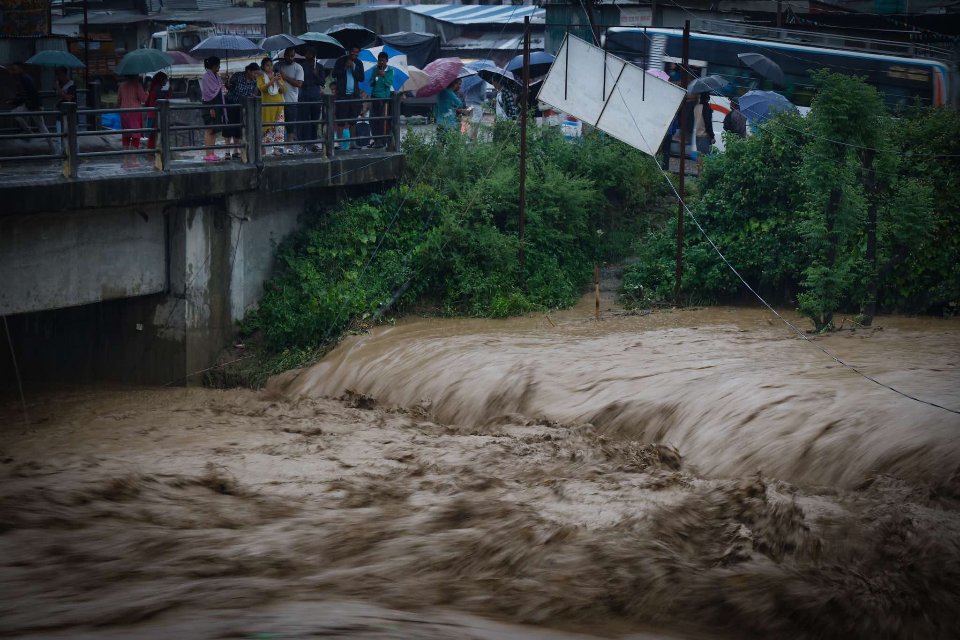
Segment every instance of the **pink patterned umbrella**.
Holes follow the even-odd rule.
[[[653,76],[666,81],[670,80],[669,74],[662,70],[658,69],[647,70],[647,73]]]
[[[430,77],[430,83],[426,85],[417,91],[416,96],[421,98],[433,96],[438,94],[450,85],[458,76],[464,65],[462,60],[455,57],[449,58],[440,58],[428,64],[422,71]]]

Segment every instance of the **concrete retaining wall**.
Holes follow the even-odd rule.
[[[6,315],[18,364],[29,386],[57,381],[113,380],[141,384],[167,384],[201,380],[187,377],[214,364],[219,351],[233,338],[237,321],[256,304],[273,269],[276,245],[307,222],[308,212],[334,203],[345,194],[386,188],[402,171],[402,156],[396,153],[374,164],[369,156],[336,161],[310,160],[277,163],[260,171],[244,167],[151,176],[132,184],[120,180],[60,181],[51,185],[0,185],[0,197],[14,204],[0,212],[0,315]],[[0,384],[12,389],[13,362],[8,348],[0,341]],[[28,213],[25,196],[45,207]]]

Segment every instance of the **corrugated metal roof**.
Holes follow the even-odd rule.
[[[441,48],[448,50],[488,50],[522,52],[523,34],[505,34],[501,36],[490,34],[479,37],[459,37],[450,39]],[[531,34],[531,50],[544,49],[544,34]]]
[[[489,24],[522,23],[526,16],[530,16],[532,20],[545,19],[546,10],[539,7],[527,5],[415,5],[403,7],[409,11],[444,22],[463,25],[470,24]]]

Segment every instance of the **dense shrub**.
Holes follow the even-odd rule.
[[[860,311],[867,323],[876,311],[955,313],[960,295],[960,274],[957,269],[960,223],[960,115],[949,109],[917,109],[893,116],[885,111],[878,92],[858,78],[824,72],[814,74],[820,88],[807,118],[785,113],[762,126],[757,134],[744,140],[726,137],[727,151],[707,159],[699,185],[699,195],[691,204],[693,213],[722,252],[752,286],[772,302],[796,304],[819,331],[831,328],[834,311]],[[673,298],[676,227],[673,223],[651,233],[638,247],[639,262],[626,271],[623,294],[627,303],[642,304]],[[683,298],[691,303],[714,302],[744,295],[746,289],[687,218],[684,246]]]
[[[380,322],[386,315],[426,305],[442,313],[502,317],[539,309],[562,307],[573,303],[591,274],[594,262],[624,257],[637,233],[648,230],[652,210],[665,190],[653,161],[616,141],[594,134],[576,142],[566,142],[555,128],[530,128],[525,237],[525,270],[521,274],[518,264],[519,145],[516,124],[500,121],[493,133],[493,142],[471,144],[456,135],[442,144],[411,134],[405,139],[406,167],[402,185],[383,194],[344,202],[332,209],[312,212],[313,224],[278,247],[276,275],[267,283],[259,308],[244,319],[244,331],[261,331],[270,350],[307,349],[333,342],[355,322]]]

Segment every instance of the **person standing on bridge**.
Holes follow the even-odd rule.
[[[157,107],[158,100],[166,98],[166,92],[164,88],[167,84],[168,78],[167,74],[160,70],[152,77],[145,106],[153,108]],[[148,135],[147,148],[153,150],[156,148],[157,131],[158,121],[156,112],[152,111],[146,113],[144,128],[153,129]]]
[[[284,107],[286,126],[286,135],[288,141],[300,140],[299,131],[301,125],[297,123],[301,120],[298,102],[300,89],[304,82],[304,70],[295,59],[295,51],[292,47],[286,49],[282,60],[278,63],[277,68],[284,82],[285,88],[282,99],[287,103]],[[303,152],[302,145],[286,147],[287,153]]]
[[[202,103],[209,108],[204,110],[203,116],[204,124],[214,128],[206,129],[204,133],[204,145],[209,148],[204,158],[206,162],[216,162],[222,160],[215,152],[216,137],[220,129],[218,125],[225,125],[225,88],[219,75],[220,59],[216,56],[210,56],[204,60],[205,72],[201,79]]]
[[[364,81],[365,77],[363,66],[358,60],[360,48],[352,45],[348,53],[338,59],[334,67],[334,81],[336,85],[336,117],[337,121],[336,125],[338,137],[343,140],[341,149],[350,149],[348,140],[356,121],[362,110],[362,92],[359,84]]]
[[[268,57],[264,57],[261,63],[261,72],[257,79],[257,86],[262,99],[262,115],[263,129],[262,142],[265,146],[285,142],[283,98],[284,82],[280,74],[274,71],[272,60]],[[273,146],[273,155],[280,155],[284,153],[281,146]]]
[[[138,130],[144,127],[142,111],[123,111],[120,115],[122,146],[124,150],[139,150],[142,133]],[[118,105],[120,109],[134,109],[143,106],[148,97],[138,76],[132,75],[125,78],[118,87]],[[127,168],[142,166],[139,155],[131,155],[123,155],[122,167]],[[135,130],[128,133],[126,130]]]
[[[371,96],[373,100],[371,106],[371,117],[387,118],[389,114],[390,99],[393,93],[394,77],[394,69],[388,65],[389,55],[382,50],[378,55],[378,61],[371,80]],[[370,142],[370,147],[385,147],[390,128],[390,120],[385,119],[381,120],[372,120],[373,130],[377,136],[385,136],[381,138],[371,137]]]
[[[302,125],[299,137],[300,142],[311,144],[311,151],[318,152],[323,150],[318,142],[309,142],[318,140],[318,125],[322,118],[323,113],[322,109],[323,91],[326,81],[326,72],[322,64],[317,61],[315,48],[307,47],[304,51],[304,60],[300,65],[304,72],[304,80],[299,93],[300,120],[309,121]]]
[[[13,107],[11,113],[41,110],[41,101],[38,89],[32,77],[24,71],[22,63],[13,63],[9,69],[17,83],[17,90],[16,97],[10,103]],[[29,116],[16,116],[16,122],[25,133],[31,133],[28,119],[36,125],[40,133],[48,134],[49,132],[42,116],[36,115]],[[58,146],[52,137],[47,137],[46,142],[52,155],[56,154]]]

